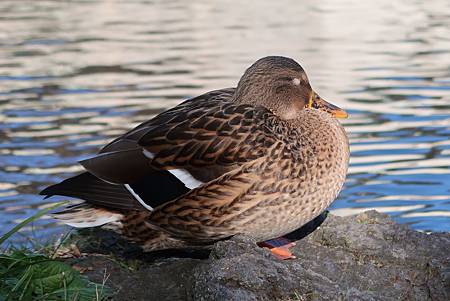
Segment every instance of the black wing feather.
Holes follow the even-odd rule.
[[[123,210],[141,210],[144,208],[130,193],[123,185],[119,185],[111,184],[99,179],[93,175],[87,172],[67,179],[58,184],[53,185],[46,188],[39,193],[42,195],[46,195],[46,198],[56,195],[78,198],[86,201],[92,204]]]

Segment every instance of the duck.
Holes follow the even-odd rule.
[[[146,252],[160,250],[207,246],[239,234],[253,237],[256,241],[263,242],[282,236],[299,228],[319,215],[336,199],[345,181],[349,159],[349,145],[346,133],[338,119],[349,116],[344,110],[324,100],[313,90],[305,71],[295,60],[281,56],[268,56],[258,60],[245,70],[236,87],[216,90],[191,98],[143,123],[105,145],[95,156],[79,162],[86,171],[46,188],[39,193],[47,198],[56,195],[79,199],[83,202],[69,205],[52,216],[73,228],[100,227],[114,231],[140,246]],[[281,259],[294,257],[288,250],[274,247],[272,252]]]

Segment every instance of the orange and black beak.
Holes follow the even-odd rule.
[[[321,98],[318,94],[313,91],[309,100],[308,107],[324,111],[329,113],[335,117],[338,118],[346,118],[348,117],[348,113],[342,109],[328,102]]]

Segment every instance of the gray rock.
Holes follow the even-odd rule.
[[[109,275],[108,284],[117,291],[114,300],[306,300],[450,300],[450,233],[427,234],[418,232],[392,222],[387,215],[369,211],[353,217],[339,217],[331,215],[310,235],[298,241],[292,250],[298,259],[280,261],[274,258],[267,249],[259,248],[250,237],[237,236],[229,240],[216,243],[206,259],[180,258],[175,252],[168,258],[162,255],[129,259],[112,260],[110,256],[92,254],[71,262],[81,267],[93,267],[87,274],[92,280],[103,281],[105,267]],[[187,253],[187,257],[191,257],[196,253]]]

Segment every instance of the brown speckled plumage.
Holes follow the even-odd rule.
[[[343,116],[343,111],[336,107],[323,101],[311,88],[303,69],[292,60],[280,57],[268,57],[260,60],[247,70],[236,88],[213,91],[187,101],[146,122],[110,143],[101,150],[98,157],[82,162],[83,166],[91,173],[76,183],[97,183],[100,179],[119,185],[129,183],[140,183],[143,178],[169,171],[184,170],[199,184],[155,205],[150,196],[144,202],[154,207],[149,211],[132,198],[122,202],[111,197],[84,196],[88,203],[60,212],[60,218],[74,224],[83,223],[81,213],[84,207],[91,217],[93,208],[98,208],[100,217],[102,210],[121,217],[105,225],[142,245],[146,251],[206,244],[238,234],[248,234],[261,241],[283,235],[296,229],[317,216],[335,200],[345,181],[349,157],[348,141],[344,129],[334,116]],[[58,184],[42,192],[47,195],[59,194],[83,198],[78,190],[69,181]]]

